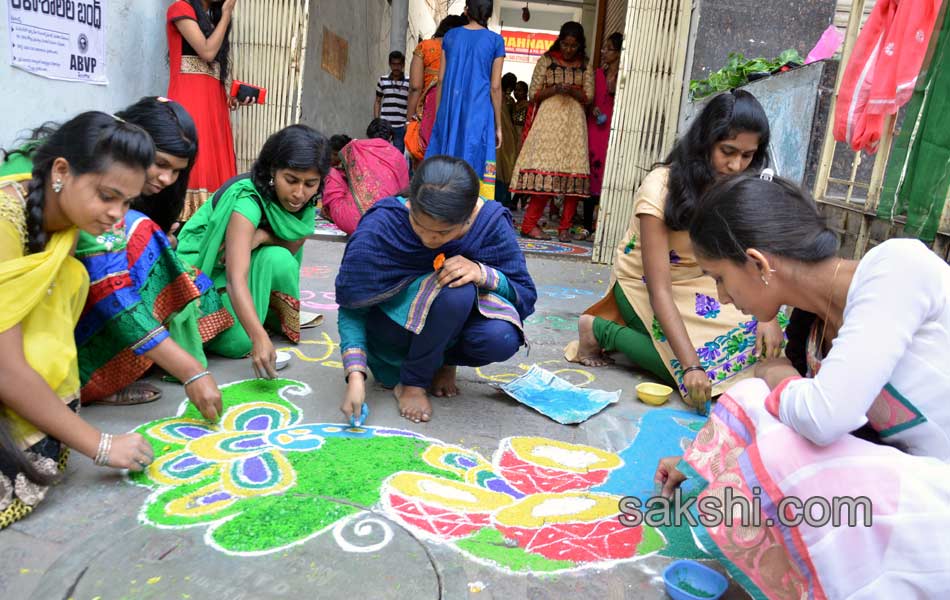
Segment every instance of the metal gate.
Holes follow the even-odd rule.
[[[248,171],[267,137],[281,128],[299,122],[301,111],[302,84],[309,17],[310,0],[241,0],[235,12],[231,41],[232,78],[267,89],[265,104],[240,107],[232,116],[238,173]]]
[[[607,156],[598,225],[593,248],[593,262],[612,263],[614,249],[626,230],[633,212],[633,194],[653,163],[665,157],[674,142],[680,109],[692,11],[692,0],[628,0],[624,33],[624,42]]]

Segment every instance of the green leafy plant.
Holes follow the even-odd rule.
[[[770,74],[787,70],[793,66],[799,66],[804,64],[804,60],[795,48],[783,51],[776,59],[770,61],[764,58],[757,58],[747,59],[740,53],[730,53],[728,62],[723,68],[710,74],[708,78],[701,80],[690,80],[690,95],[692,100],[698,100],[716,93],[729,90],[744,85],[750,81],[749,76],[756,73],[765,73]]]

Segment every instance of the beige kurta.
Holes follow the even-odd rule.
[[[724,393],[731,385],[753,374],[749,367],[755,363],[754,349],[757,323],[754,317],[745,315],[732,306],[719,304],[715,283],[711,277],[704,276],[697,262],[687,231],[668,231],[673,298],[703,367],[713,382],[713,395]],[[640,216],[651,215],[663,220],[667,195],[668,167],[659,167],[648,174],[634,196],[634,213],[627,231],[617,248],[610,286],[605,297],[585,312],[625,325],[610,291],[618,282],[630,304],[652,335],[654,346],[685,397],[685,390],[682,385],[683,370],[664,334],[652,308],[645,280],[643,260],[640,244]]]
[[[538,108],[515,165],[510,188],[513,193],[588,196],[589,192],[589,162],[586,115],[582,104],[568,95],[558,94],[543,101]],[[536,65],[528,92],[532,98],[545,87],[557,84],[565,84],[583,89],[588,99],[592,99],[594,94],[593,70],[588,67],[566,67],[557,63],[550,56],[542,56]]]

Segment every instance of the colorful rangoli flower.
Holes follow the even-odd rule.
[[[448,544],[473,559],[511,571],[550,572],[609,565],[622,560],[632,560],[662,549],[667,543],[661,532],[648,526],[626,527],[618,522],[620,496],[605,490],[612,473],[625,467],[619,455],[592,447],[536,437],[514,437],[503,440],[490,461],[473,451],[399,429],[344,427],[327,423],[304,423],[300,409],[285,397],[310,393],[308,386],[291,380],[255,380],[222,387],[225,408],[220,427],[206,424],[191,405],[183,403],[180,416],[156,421],[136,429],[150,441],[158,457],[146,472],[129,475],[135,482],[153,489],[140,514],[142,523],[162,527],[206,527],[205,542],[224,552],[244,555],[272,553],[328,532],[346,552],[366,552],[385,547],[393,537],[394,522],[431,542]],[[374,540],[365,541],[370,527],[378,534]]]

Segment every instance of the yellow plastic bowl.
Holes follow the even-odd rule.
[[[640,400],[648,405],[657,406],[663,405],[668,401],[674,390],[671,387],[661,384],[649,382],[639,384],[636,388],[637,395]]]

